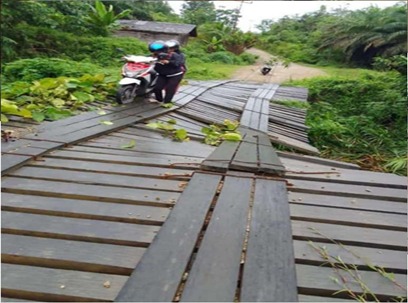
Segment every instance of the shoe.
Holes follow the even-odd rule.
[[[160,101],[159,101],[154,98],[151,97],[147,99],[149,101],[147,102],[154,103],[160,103]]]

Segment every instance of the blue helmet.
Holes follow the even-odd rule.
[[[148,47],[149,51],[153,53],[159,53],[157,52],[163,53],[161,52],[166,52],[168,51],[168,47],[165,43],[164,41],[159,40],[157,41],[151,42]]]

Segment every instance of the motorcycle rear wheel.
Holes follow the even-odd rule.
[[[117,91],[116,95],[116,99],[117,103],[122,104],[127,104],[133,102],[136,96],[135,89],[134,85],[124,85],[126,86],[121,86]]]

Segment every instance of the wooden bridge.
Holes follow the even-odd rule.
[[[335,302],[352,301],[354,296],[367,295],[367,300],[391,301],[406,296],[406,240],[407,234],[406,179],[392,174],[361,171],[357,165],[320,158],[318,150],[308,143],[305,111],[286,107],[272,102],[278,100],[307,100],[307,90],[268,84],[261,85],[227,81],[191,82],[177,94],[175,107],[169,109],[141,101],[130,105],[106,108],[103,115],[94,112],[35,126],[35,133],[16,141],[2,144],[2,298],[4,302],[27,301],[56,301],[194,302],[198,301],[237,302]],[[213,123],[222,123],[225,119],[240,120],[241,142],[224,142],[218,147],[203,144],[201,128]],[[187,129],[191,141],[180,143],[163,136],[163,132],[147,128],[144,123],[176,119],[176,127]],[[299,152],[277,152],[271,144],[281,144]],[[133,148],[122,148],[132,140],[136,143]],[[111,121],[108,126],[100,121]]]

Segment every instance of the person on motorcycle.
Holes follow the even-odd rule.
[[[149,100],[155,102],[163,102],[166,104],[171,103],[174,96],[176,92],[178,86],[182,79],[184,73],[182,68],[183,62],[183,56],[175,52],[171,53],[168,52],[168,46],[162,41],[155,41],[150,43],[148,48],[159,61],[155,64],[155,70],[158,74],[158,76],[154,91],[155,97],[156,100]],[[164,99],[162,91],[164,88],[165,94]]]
[[[271,70],[272,69],[270,65],[264,65],[261,70],[261,72],[263,75],[267,75]]]

